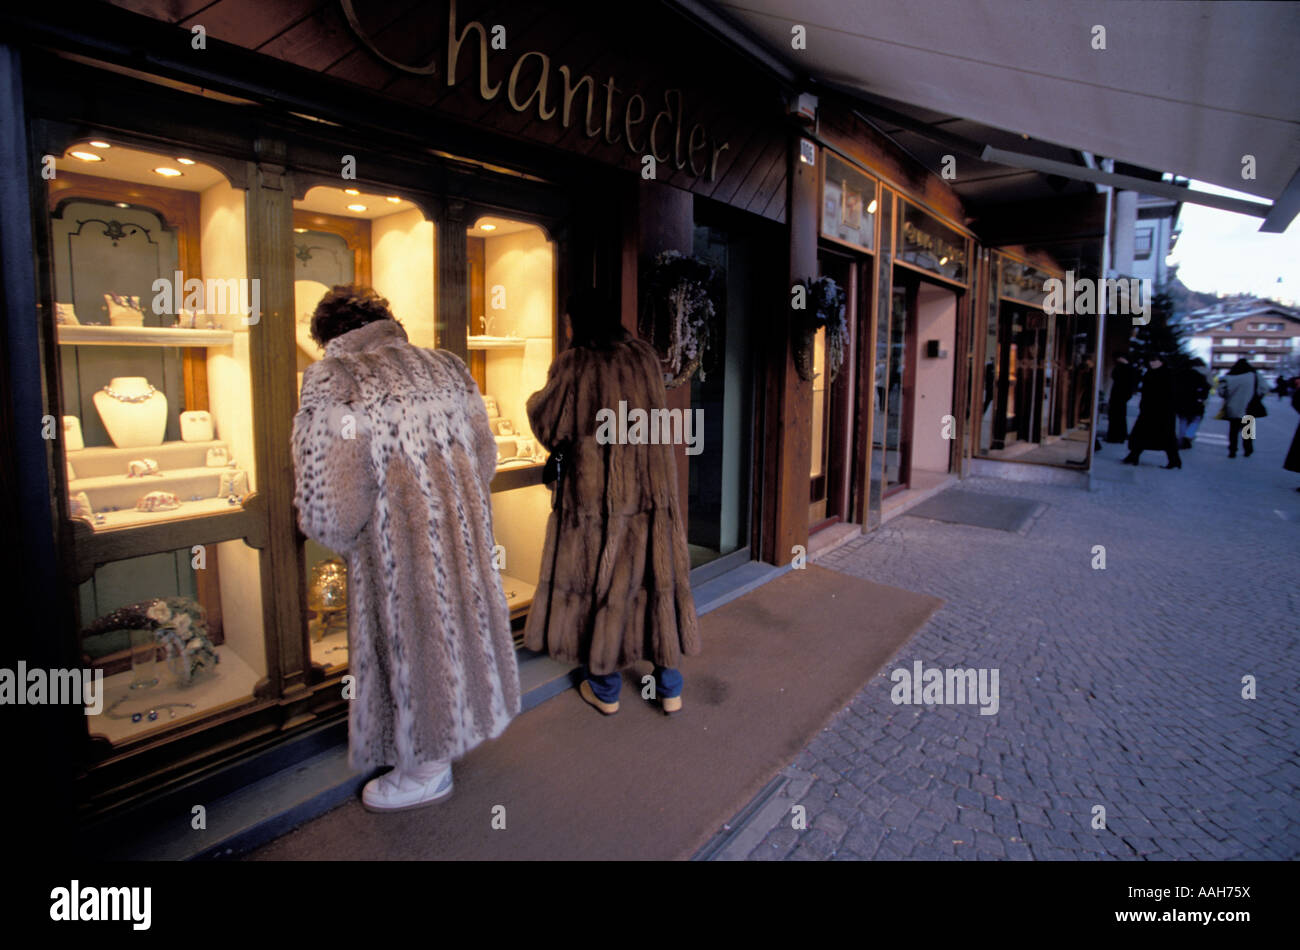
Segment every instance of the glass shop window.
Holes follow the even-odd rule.
[[[64,470],[56,476],[71,537],[68,559],[77,583],[78,645],[85,667],[104,674],[101,709],[87,720],[89,731],[121,745],[248,698],[266,673],[259,553],[239,539],[197,545],[190,539],[221,532],[259,485],[253,449],[253,395],[250,384],[250,329],[261,321],[260,291],[248,275],[245,232],[246,196],[217,169],[183,154],[153,154],[104,139],[76,143],[55,160],[56,176],[47,182],[60,424],[56,442]]]
[[[390,309],[414,345],[430,348],[437,346],[435,319],[435,225],[413,201],[366,186],[343,188],[318,185],[294,203],[295,298],[298,387],[307,366],[324,356],[324,350],[310,338],[311,316],[322,297],[337,283],[370,286],[389,301]],[[331,672],[348,664],[346,559],[308,538],[305,549],[309,644],[312,660]]]
[[[497,446],[497,477],[493,484],[493,528],[506,560],[500,571],[512,618],[522,617],[530,606],[540,572],[545,527],[550,511],[550,491],[539,482],[547,454],[533,435],[525,408],[528,397],[543,388],[555,353],[556,315],[556,255],[554,245],[537,225],[501,217],[481,217],[467,231],[469,317],[467,364],[482,393]]]
[[[98,713],[87,717],[90,732],[117,745],[143,738],[182,722],[249,699],[258,681],[266,677],[257,551],[238,540],[203,546],[201,555],[189,547],[103,564],[77,590],[82,621],[79,644],[84,668],[104,673]]]
[[[62,431],[69,517],[83,520],[99,533],[236,510],[257,486],[253,455],[248,329],[261,318],[258,284],[248,279],[245,246],[245,192],[232,188],[220,171],[190,159],[151,154],[99,141],[73,146],[56,163],[57,176],[49,182],[55,304],[63,408]]]

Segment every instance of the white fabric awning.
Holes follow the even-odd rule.
[[[1276,202],[1300,177],[1300,4],[1288,2],[1147,2],[1100,0],[1086,3],[1043,0],[708,0],[708,5],[746,29],[794,69],[838,86],[1144,167],[1209,182]],[[791,46],[796,25],[806,29],[806,50]],[[1254,156],[1255,180],[1242,178],[1245,156]],[[1104,27],[1105,49],[1093,48],[1101,34],[1095,28]]]

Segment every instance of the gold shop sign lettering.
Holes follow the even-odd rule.
[[[899,250],[897,256],[899,260],[938,274],[948,279],[962,283],[966,282],[967,266],[967,253],[966,240],[957,232],[942,225],[920,210],[904,202],[899,228]]]
[[[607,145],[622,144],[633,155],[653,154],[656,162],[671,163],[679,170],[689,167],[692,174],[715,180],[720,153],[728,149],[730,143],[717,141],[700,122],[686,130],[686,101],[681,89],[666,89],[662,94],[663,107],[651,117],[649,113],[658,99],[635,93],[625,98],[613,75],[598,85],[591,75],[574,76],[568,64],[553,69],[549,55],[532,49],[517,56],[503,81],[489,82],[490,62],[507,54],[493,48],[490,29],[475,19],[458,26],[456,0],[449,0],[445,59],[439,64],[436,52],[424,66],[399,62],[382,52],[361,26],[354,10],[354,0],[342,0],[342,7],[353,33],[370,51],[393,68],[416,75],[433,76],[442,71],[447,87],[456,87],[466,66],[478,60],[478,95],[489,103],[503,97],[514,112],[534,111],[541,121],[557,121],[567,130],[577,117],[587,138],[601,136]]]
[[[1046,282],[1049,275],[1033,267],[1003,256],[1001,260],[1001,274],[999,292],[1000,296],[1042,307],[1046,293]]]

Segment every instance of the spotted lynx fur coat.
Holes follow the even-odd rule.
[[[482,398],[464,363],[451,353],[412,346],[398,322],[383,319],[342,335],[326,344],[326,357],[306,369],[293,434],[299,522],[305,534],[348,558],[349,671],[357,677],[349,717],[349,760],[355,770],[387,765],[408,768],[425,761],[458,758],[485,739],[500,735],[520,709],[520,692],[503,585],[492,563],[493,536],[489,490],[497,453]]]
[[[564,440],[575,440],[560,502],[549,518],[538,587],[526,622],[525,645],[563,660],[587,664],[594,674],[609,674],[643,658],[666,667],[678,667],[681,656],[700,653],[698,622],[689,583],[690,560],[678,493],[676,447],[661,444],[603,445],[596,442],[597,412],[605,407],[617,412],[620,399],[631,409],[663,408],[667,402],[658,356],[649,345],[624,333],[607,346],[574,346],[553,362],[546,386],[526,402],[533,434],[551,452]]]

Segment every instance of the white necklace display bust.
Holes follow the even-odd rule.
[[[108,386],[94,394],[93,401],[100,418],[115,446],[123,448],[162,445],[166,429],[168,403],[164,394],[154,389],[144,377],[118,377],[112,379]]]

